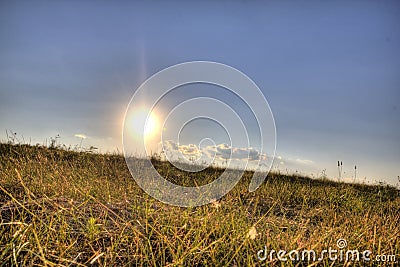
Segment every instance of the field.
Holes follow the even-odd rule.
[[[252,173],[246,172],[243,178],[233,190],[221,199],[211,204],[194,208],[183,208],[167,205],[153,199],[140,189],[132,178],[121,155],[80,152],[65,149],[23,145],[0,144],[0,266],[214,266],[349,266],[398,266],[400,259],[400,194],[398,189],[384,185],[344,184],[325,179],[318,179],[270,173],[262,186],[250,194],[247,189]],[[194,181],[210,181],[219,175],[224,169],[210,168],[190,176],[177,170],[168,163],[153,158],[153,162],[160,173],[168,172],[176,183],[190,184]],[[338,249],[338,239],[346,239],[347,245],[342,250],[371,250],[370,261],[347,261],[338,257],[333,261],[327,256],[319,260],[320,252],[325,249]],[[279,261],[276,252],[270,257],[270,250],[302,251],[315,249],[317,259],[292,260],[286,255],[287,261]],[[257,252],[268,249],[266,260],[260,261],[257,256]],[[379,263],[376,255],[381,255]]]

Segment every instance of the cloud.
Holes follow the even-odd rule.
[[[171,140],[167,140],[169,141],[164,141],[162,145],[163,145],[164,150],[169,151],[178,150],[179,148],[178,149],[178,144],[175,142]]]
[[[183,157],[187,159],[195,158],[196,160],[201,159],[201,161],[221,163],[225,162],[230,159],[232,161],[237,165],[245,164],[247,161],[252,162],[260,160],[264,162],[263,166],[269,166],[266,163],[267,155],[260,153],[257,149],[253,148],[242,148],[232,147],[229,145],[224,143],[213,146],[213,145],[203,147],[199,147],[194,144],[189,144],[181,145],[171,140],[167,140],[162,143],[164,151],[168,158],[169,159],[179,159]]]
[[[259,160],[260,158],[260,154],[257,150],[253,148],[249,148],[248,150],[249,154],[248,156],[250,160]]]
[[[231,158],[232,150],[232,148],[226,144],[221,144],[216,146],[216,156],[221,158],[223,159],[227,159]]]
[[[180,145],[179,148],[178,148],[181,153],[185,155],[193,155],[197,156],[197,155],[201,154],[201,152],[197,147],[197,146],[193,144],[188,144],[190,145]]]
[[[314,161],[306,159],[301,159],[297,158],[296,161],[297,162],[301,164],[307,165],[311,165],[314,164]]]
[[[197,163],[213,163],[224,165],[228,159],[233,166],[243,168],[247,165],[250,169],[255,168],[258,164],[262,169],[266,168],[269,169],[271,163],[272,157],[260,152],[256,148],[248,147],[233,147],[224,143],[213,146],[211,145],[203,147],[199,147],[194,144],[187,144],[183,145],[171,140],[163,141],[164,152],[169,160],[185,160],[190,161],[194,159]],[[292,157],[277,155],[273,158],[274,160],[273,169],[283,170],[291,172],[301,171],[314,172],[318,169],[316,164],[313,160],[296,157]]]
[[[308,175],[311,173],[316,173],[320,170],[319,169],[317,165],[313,160],[300,158],[296,157],[289,157],[285,156],[277,155],[274,159],[273,169],[286,171],[290,173],[299,172],[297,171],[304,172]]]
[[[222,144],[217,146],[217,156],[218,156],[224,159],[230,159],[228,158],[234,159],[247,160],[247,159],[255,161],[260,159],[260,152],[253,148],[237,148],[231,147],[226,144]]]
[[[88,137],[84,134],[80,134],[78,133],[73,136],[83,139],[86,139]]]
[[[311,166],[315,164],[315,162],[311,160],[307,159],[295,158],[296,159],[289,157],[276,156],[275,159],[276,162],[281,164],[282,165],[287,165],[306,166]]]

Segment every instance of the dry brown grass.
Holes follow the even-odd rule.
[[[130,176],[123,157],[119,155],[102,155],[23,145],[0,144],[0,266],[52,266],[56,265],[65,266],[235,266],[282,265],[276,258],[272,261],[258,261],[256,253],[265,246],[270,250],[312,249],[319,251],[332,247],[336,248],[336,240],[343,237],[348,241],[348,248],[362,250],[370,249],[373,253],[372,258],[378,254],[395,255],[400,261],[400,195],[398,190],[392,187],[379,185],[375,186],[346,184],[300,177],[270,174],[264,184],[255,192],[249,193],[247,189],[251,174],[247,172],[239,184],[222,199],[211,204],[195,208],[179,208],[160,203],[145,194]],[[183,175],[167,163],[156,161],[155,165],[161,172],[168,171],[173,179],[181,179],[182,184],[190,184],[193,180],[212,179],[223,170],[216,168],[210,168],[191,177]],[[346,266],[350,263],[334,261],[324,258],[317,266]],[[306,266],[316,262],[298,261],[286,261],[284,266]],[[353,263],[360,266],[381,264],[376,262]],[[383,266],[395,266],[396,263],[383,263]]]

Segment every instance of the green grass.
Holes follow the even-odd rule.
[[[247,172],[236,187],[220,200],[211,204],[194,208],[181,208],[164,204],[150,197],[140,189],[130,175],[122,156],[109,154],[103,155],[24,145],[0,144],[0,266],[91,266],[232,266],[307,266],[314,262],[296,261],[279,262],[275,257],[273,261],[258,261],[256,253],[265,246],[270,250],[314,249],[319,252],[330,247],[336,250],[336,239],[343,238],[347,240],[349,249],[368,250],[373,252],[371,258],[378,254],[395,255],[398,263],[400,259],[400,191],[390,186],[350,184],[270,173],[260,188],[249,194],[248,189],[251,173]],[[174,168],[168,163],[153,159],[154,164],[161,174],[167,175],[176,183],[187,185],[197,182],[211,181],[224,170],[219,168],[209,168],[199,173],[188,175]],[[347,266],[345,262],[332,261],[325,257],[317,266]],[[361,262],[354,266],[379,265],[378,262]],[[396,266],[396,263],[387,263],[381,266]]]

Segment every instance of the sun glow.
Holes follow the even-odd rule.
[[[141,109],[136,111],[130,116],[130,127],[133,133],[139,136],[140,137],[149,138],[153,137],[157,134],[159,127],[158,117],[157,116],[154,111],[149,114],[149,111],[145,109]]]

